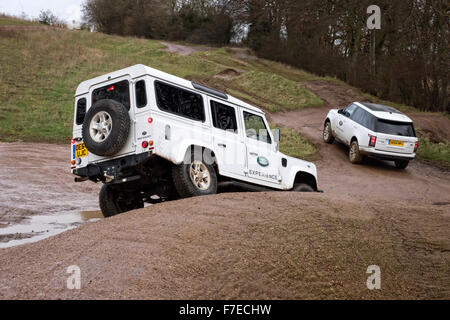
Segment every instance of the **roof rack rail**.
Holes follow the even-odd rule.
[[[219,97],[223,99],[228,100],[228,95],[222,92],[207,87],[199,84],[197,83],[192,82],[193,87],[198,90],[203,91],[212,95]]]

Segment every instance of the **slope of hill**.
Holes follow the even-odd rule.
[[[226,91],[271,113],[324,105],[322,93],[315,85],[307,86],[314,82],[340,83],[334,79],[320,78],[295,68],[280,63],[256,58],[248,54],[245,49],[219,48],[194,48],[187,53],[182,55],[166,51],[166,46],[158,41],[133,38],[127,38],[83,31],[52,28],[0,15],[0,140],[7,141],[19,140],[49,142],[64,142],[71,138],[74,102],[73,96],[78,83],[87,79],[135,64],[140,63]],[[422,157],[431,160],[437,159],[442,163],[450,163],[450,145],[446,139],[435,139],[427,133],[423,138],[421,152]],[[295,131],[284,128],[283,135],[289,137],[283,143],[290,142],[289,146],[282,145],[282,149],[292,155],[312,158],[316,152],[315,147],[303,138]],[[404,106],[396,106],[408,111],[415,110]],[[369,101],[375,98],[365,96]],[[300,142],[295,150],[296,142]],[[358,90],[347,86],[352,90]]]

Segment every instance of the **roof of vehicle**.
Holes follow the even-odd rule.
[[[361,107],[372,114],[376,117],[381,119],[394,121],[405,122],[414,122],[410,118],[398,110],[392,107],[384,105],[372,103],[364,102],[355,102],[355,104]]]
[[[105,82],[114,80],[124,76],[128,76],[133,79],[147,75],[193,90],[211,96],[216,99],[222,100],[248,109],[260,113],[265,114],[262,110],[245,102],[227,94],[214,95],[214,92],[221,93],[213,89],[207,90],[207,88],[191,82],[182,78],[161,71],[141,64],[139,64],[127,68],[109,73],[80,83],[76,91],[76,96],[82,95],[88,93],[92,87]],[[203,87],[205,90],[199,90],[199,88]],[[224,99],[226,95],[227,99]]]

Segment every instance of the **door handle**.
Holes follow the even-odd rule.
[[[258,154],[253,152],[250,152],[250,155],[254,156],[258,156]]]
[[[224,148],[228,147],[226,145],[226,144],[219,143],[218,146]]]

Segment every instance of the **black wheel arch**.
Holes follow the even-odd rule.
[[[311,174],[303,171],[298,171],[294,180],[294,186],[297,184],[302,183],[307,184],[313,188],[315,190],[313,191],[318,191],[318,187],[316,178]]]

